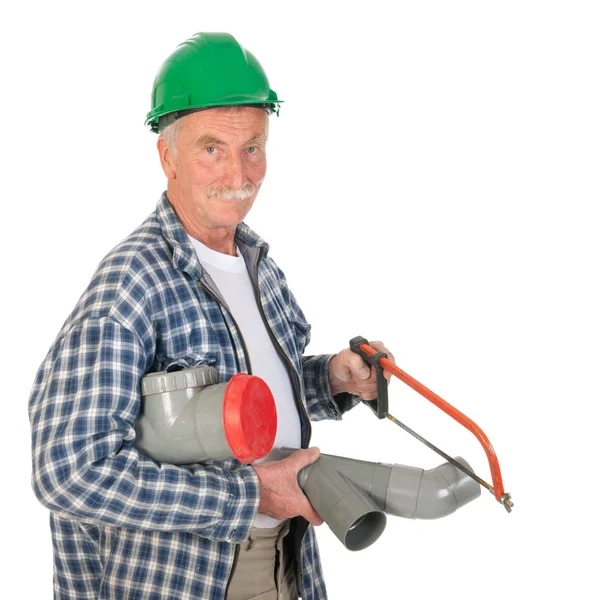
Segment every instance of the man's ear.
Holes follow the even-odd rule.
[[[159,136],[157,142],[157,147],[162,168],[167,179],[176,179],[176,166],[174,158],[165,139],[161,136]]]

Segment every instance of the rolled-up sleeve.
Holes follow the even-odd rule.
[[[258,507],[259,499],[258,477],[251,466],[229,470],[213,465],[178,466],[153,461],[132,446],[135,436],[134,424],[140,409],[139,381],[148,365],[143,343],[133,332],[110,316],[86,319],[74,325],[53,346],[38,371],[29,402],[29,413],[32,431],[32,484],[37,497],[48,509],[64,517],[93,523],[137,529],[194,532],[211,539],[237,542],[247,536]]]

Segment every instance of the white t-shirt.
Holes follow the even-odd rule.
[[[269,387],[275,399],[277,414],[277,432],[273,448],[289,447],[299,449],[301,442],[300,420],[294,399],[292,386],[288,372],[284,363],[274,347],[258,309],[253,287],[244,259],[236,247],[237,256],[232,256],[212,250],[196,239],[188,235],[203,266],[209,274],[226,302],[239,328],[249,355],[252,373],[265,381]],[[254,527],[274,527],[281,522],[258,512],[254,523]]]

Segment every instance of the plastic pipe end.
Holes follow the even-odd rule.
[[[225,391],[223,403],[223,424],[226,438],[229,446],[235,458],[244,464],[249,464],[267,455],[273,447],[277,429],[277,416],[274,398],[267,384],[260,377],[239,373],[230,379]]]

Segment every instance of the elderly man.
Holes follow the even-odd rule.
[[[357,355],[346,349],[335,355],[304,356],[311,330],[278,268],[268,254],[269,246],[243,222],[265,178],[268,115],[278,109],[279,102],[257,60],[228,34],[197,34],[179,46],[157,73],[147,125],[160,134],[157,145],[168,188],[149,217],[102,260],[90,283],[60,331],[38,373],[30,398],[33,450],[33,486],[38,499],[49,508],[54,552],[55,598],[217,599],[326,598],[313,526],[323,523],[297,484],[297,471],[318,458],[318,448],[308,449],[311,433],[310,420],[338,419],[361,399],[375,398],[375,376]],[[182,466],[155,462],[135,448],[135,422],[140,409],[140,378],[146,373],[200,365],[214,365],[222,382],[242,371],[263,377],[273,392],[279,416],[275,447],[302,448],[284,460],[244,465],[234,459]]]

